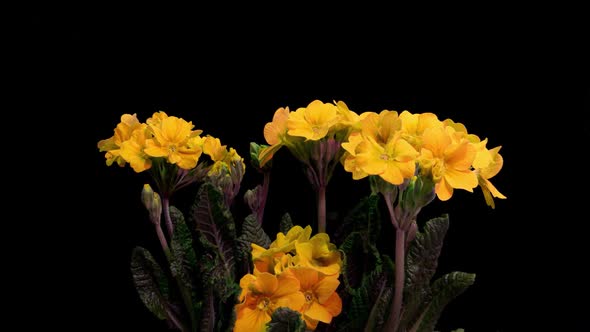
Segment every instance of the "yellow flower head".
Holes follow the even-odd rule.
[[[239,298],[240,303],[236,305],[237,316],[233,332],[239,332],[264,331],[267,323],[271,321],[271,315],[278,307],[286,307],[299,312],[305,303],[305,296],[300,290],[300,282],[294,276],[287,274],[282,274],[278,276],[263,272],[256,275],[248,274],[240,279],[241,294]]]
[[[106,164],[109,166],[116,162],[119,166],[123,167],[126,162],[124,158],[120,156],[120,149],[123,142],[131,139],[132,133],[141,125],[137,118],[136,114],[131,115],[129,114],[123,114],[120,119],[121,121],[114,130],[114,135],[110,138],[98,142],[97,146],[101,152],[105,152]]]
[[[272,121],[265,124],[264,129],[264,137],[269,146],[262,149],[261,150],[258,157],[260,167],[263,167],[288,140],[287,129],[287,122],[290,112],[289,107],[281,107],[275,111]]]
[[[370,137],[379,144],[384,145],[395,136],[395,135],[401,128],[401,121],[396,111],[384,110],[378,114],[373,112],[368,112],[361,115],[363,118],[361,122],[361,129],[363,137],[367,138]]]
[[[495,176],[501,169],[503,165],[503,157],[499,154],[500,146],[498,146],[488,151],[490,156],[490,161],[486,164],[480,164],[476,166],[475,161],[474,163],[475,171],[477,175],[479,185],[481,188],[484,195],[485,200],[488,206],[495,208],[495,204],[493,198],[494,197],[502,199],[506,199],[506,196],[499,192],[493,184],[488,180]]]
[[[398,117],[402,120],[401,125],[402,137],[418,151],[422,148],[422,137],[424,132],[427,128],[438,127],[442,127],[443,124],[434,113],[419,113],[413,114],[407,111],[403,111]]]
[[[342,262],[342,258],[340,253],[334,244],[330,242],[329,234],[324,233],[318,233],[312,237],[309,241],[303,243],[299,242],[295,242],[295,249],[297,254],[295,257],[295,266],[304,266],[312,268],[326,275],[334,275],[340,273]]]
[[[334,316],[338,316],[342,310],[342,300],[336,291],[340,283],[338,279],[339,275],[327,276],[312,268],[306,267],[294,267],[287,271],[300,281],[300,292],[304,293],[305,303],[301,310],[304,319],[309,330],[315,330],[319,321],[329,324]]]
[[[131,165],[135,172],[141,172],[152,167],[152,161],[149,156],[144,151],[146,144],[148,132],[147,125],[142,123],[139,127],[134,130],[130,139],[121,144],[120,156]]]
[[[470,169],[476,155],[476,147],[466,139],[463,139],[459,142],[454,142],[452,137],[456,131],[451,127],[433,127],[425,130],[423,137],[423,146],[419,160],[422,172],[430,175],[435,183],[435,190],[438,198],[443,201],[450,199],[453,193],[453,189],[463,189],[472,192],[478,183],[476,174]]]
[[[183,119],[172,116],[170,117],[163,117],[158,117],[154,116],[150,122],[149,127],[153,131],[154,138],[146,141],[146,147],[143,152],[152,157],[166,157],[169,163],[178,165],[178,167],[185,169],[191,169],[195,167],[202,152],[201,143],[202,145],[202,137],[196,136],[192,129],[194,126],[192,122],[188,122]]]
[[[307,140],[317,140],[326,137],[331,128],[339,121],[340,117],[336,105],[329,103],[324,103],[319,100],[314,100],[305,108],[299,108],[294,112],[289,114],[287,121],[288,134],[292,136],[303,137]]]
[[[365,177],[369,175],[362,168],[357,165],[356,158],[356,149],[363,140],[362,136],[360,132],[354,132],[349,135],[347,142],[342,143],[342,147],[346,152],[343,156],[341,161],[344,166],[345,170],[352,173],[353,180],[357,180]]]
[[[404,179],[413,177],[415,170],[415,159],[419,154],[408,142],[401,138],[401,134],[398,130],[385,144],[377,142],[373,136],[365,136],[363,141],[358,144],[356,150],[356,161],[355,166],[370,175],[378,175],[386,181],[395,185],[403,184]]]

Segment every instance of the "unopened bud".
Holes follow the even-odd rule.
[[[160,196],[157,192],[154,192],[149,184],[145,184],[143,188],[141,198],[143,203],[147,210],[148,210],[151,222],[157,225],[160,223],[161,216],[162,210],[162,204]]]

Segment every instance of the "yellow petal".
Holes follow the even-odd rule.
[[[446,182],[444,178],[442,178],[435,186],[435,191],[437,195],[438,198],[442,201],[446,201],[452,197],[453,192],[453,188]]]
[[[236,332],[261,332],[266,330],[266,324],[271,321],[271,317],[269,313],[265,310],[260,310],[256,308],[252,309],[248,307],[243,307],[245,308],[241,309],[235,324],[233,331]]]
[[[473,171],[462,171],[451,169],[446,169],[444,174],[444,178],[448,184],[452,187],[456,189],[463,189],[472,192],[473,188],[477,187],[478,183],[477,176]]]
[[[342,309],[342,301],[338,293],[334,292],[331,296],[322,303],[322,305],[333,317],[337,316],[341,313]]]
[[[396,185],[402,184],[404,180],[404,176],[401,173],[399,168],[395,166],[395,164],[391,162],[387,163],[385,169],[379,176],[389,183]]]
[[[453,145],[448,146],[444,153],[445,157],[445,163],[452,166],[453,168],[463,170],[469,170],[475,158],[476,154],[476,150],[472,143],[471,145],[468,141],[464,141],[457,145],[453,144]]]
[[[300,290],[311,290],[313,286],[317,284],[319,279],[318,271],[308,267],[299,267],[290,269],[294,276],[299,280],[300,284]]]
[[[275,278],[278,282],[277,289],[273,292],[273,297],[279,298],[290,294],[296,292],[300,291],[300,283],[298,279],[288,274],[282,274]]]
[[[278,286],[278,281],[275,275],[265,272],[258,274],[253,286],[257,292],[264,294],[268,296],[272,294],[277,290]]]
[[[318,302],[322,304],[329,299],[336,290],[340,283],[337,276],[329,276],[331,277],[326,277],[319,281],[315,287],[314,292],[318,300]]]
[[[314,302],[311,303],[310,307],[306,310],[304,314],[312,319],[320,321],[327,323],[330,323],[332,319],[332,316],[328,310],[318,303],[314,301]]]

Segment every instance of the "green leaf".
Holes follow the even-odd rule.
[[[162,269],[147,249],[140,247],[135,247],[132,252],[131,263],[131,271],[134,284],[143,303],[155,316],[162,320],[167,319],[166,312],[169,306],[168,299],[169,292],[168,287],[168,281]]]
[[[400,326],[410,326],[418,319],[418,315],[423,311],[424,307],[430,300],[430,285],[431,279],[436,271],[438,260],[449,225],[448,215],[446,214],[438,218],[434,218],[427,222],[424,228],[424,232],[418,232],[413,242],[411,242],[407,255],[405,288],[404,289],[404,311]]]
[[[223,195],[215,186],[209,183],[204,183],[199,189],[197,196],[197,200],[191,209],[191,213],[195,222],[195,226],[200,236],[200,241],[203,246],[221,266],[219,266],[218,272],[222,272],[226,280],[234,280],[235,246],[235,241],[236,237],[235,226],[231,212],[225,207]]]
[[[443,276],[435,281],[432,285],[432,299],[421,317],[415,325],[418,329],[412,328],[412,331],[423,332],[428,332],[433,331],[438,320],[443,310],[448,303],[466,290],[469,286],[473,284],[475,280],[475,274],[471,274],[462,272],[453,272]]]
[[[253,243],[265,248],[269,248],[271,241],[268,235],[264,231],[262,227],[258,222],[256,216],[253,214],[249,214],[245,219],[242,225],[241,235],[237,238],[237,246],[238,256],[243,263],[249,270],[251,263],[251,255],[252,249],[251,244]]]
[[[380,197],[376,194],[372,194],[362,199],[347,215],[343,220],[341,226],[335,234],[335,241],[339,242],[343,242],[348,235],[353,232],[367,233],[367,240],[375,244],[380,233],[381,227],[381,222],[378,209],[378,205]]]
[[[191,318],[192,326],[194,332],[198,325],[197,318],[199,314],[195,309],[194,304],[199,301],[197,294],[197,281],[195,277],[198,272],[197,260],[193,246],[192,235],[185,222],[184,216],[180,210],[173,206],[170,206],[170,215],[174,225],[174,232],[171,243],[170,267],[172,275],[176,279],[187,310]]]
[[[300,313],[289,308],[285,307],[280,307],[275,310],[271,316],[271,321],[267,325],[267,332],[304,332],[306,328],[306,323],[302,318]]]
[[[294,226],[290,215],[291,214],[285,213],[281,219],[280,224],[280,232],[284,233],[282,234],[287,234],[290,229]]]

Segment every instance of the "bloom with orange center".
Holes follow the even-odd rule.
[[[299,242],[295,243],[296,256],[294,258],[295,266],[300,266],[309,267],[318,271],[326,275],[336,275],[340,273],[342,262],[342,257],[335,244],[330,243],[329,235],[325,233],[318,233],[312,237],[309,241],[301,243]]]
[[[459,142],[454,142],[452,138],[455,131],[452,127],[436,127],[425,130],[423,137],[423,147],[419,158],[419,162],[423,173],[430,174],[435,184],[435,189],[437,196],[440,200],[445,201],[451,198],[453,193],[453,189],[462,189],[472,192],[478,183],[476,174],[470,169],[476,155],[476,147],[466,139],[463,139]]]
[[[264,272],[256,275],[248,274],[243,277],[240,281],[240,287],[243,288],[239,298],[240,303],[235,306],[237,316],[234,328],[234,332],[239,332],[264,331],[267,323],[271,321],[271,315],[278,307],[287,307],[295,311],[300,311],[305,302],[305,296],[300,290],[300,282],[294,277],[288,274],[283,274],[277,276]]]
[[[307,140],[312,140],[316,141],[327,136],[328,133],[333,126],[338,123],[340,117],[336,105],[329,103],[324,103],[319,100],[314,100],[304,108],[299,108],[294,112],[290,113],[287,122],[288,134],[292,136],[303,137]]]
[[[401,132],[397,131],[385,144],[378,143],[372,136],[365,136],[363,142],[359,143],[356,149],[356,166],[369,175],[378,175],[389,183],[396,185],[402,184],[404,180],[413,176],[415,171],[415,159],[419,154],[408,142],[401,138]]]
[[[166,157],[169,163],[178,165],[178,167],[185,169],[191,169],[195,167],[202,152],[201,146],[203,139],[195,134],[192,130],[194,126],[192,122],[188,122],[183,119],[172,116],[161,119],[161,121],[155,121],[148,125],[153,132],[154,138],[146,141],[146,147],[143,151],[148,155],[154,157]]]
[[[506,196],[499,192],[493,184],[488,180],[497,174],[501,169],[503,165],[503,159],[499,152],[501,146],[499,146],[489,150],[489,154],[491,158],[490,162],[486,165],[474,163],[475,171],[477,175],[479,185],[481,188],[484,195],[485,200],[488,206],[495,208],[495,204],[493,198],[494,197],[502,199],[506,199]]]
[[[342,300],[336,291],[340,283],[338,279],[339,275],[327,276],[314,269],[307,267],[295,267],[287,270],[287,272],[295,276],[300,282],[300,291],[305,295],[305,303],[301,309],[301,312],[309,330],[315,330],[319,321],[329,324],[334,316],[338,316],[342,310]]]

